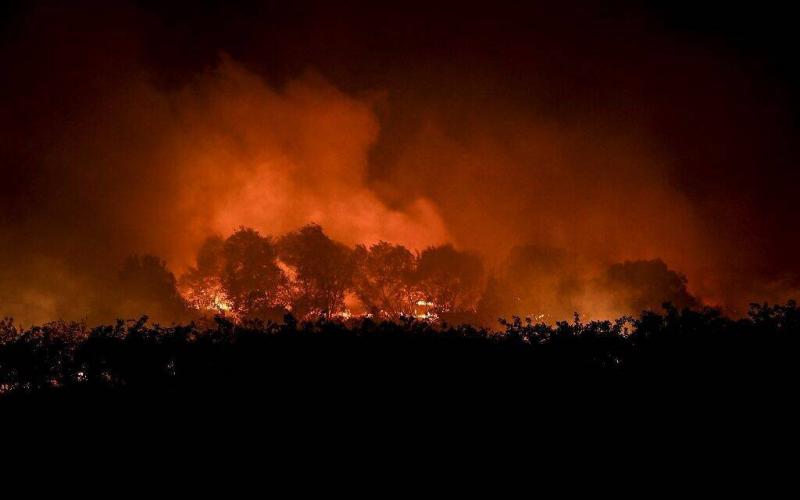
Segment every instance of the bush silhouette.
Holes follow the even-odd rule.
[[[670,383],[698,383],[703,380],[754,381],[794,380],[798,367],[794,359],[800,336],[800,310],[793,301],[781,306],[753,305],[747,319],[728,319],[715,310],[680,310],[667,303],[663,313],[645,312],[638,318],[622,317],[615,321],[562,322],[552,325],[514,318],[500,322],[501,330],[441,325],[409,319],[399,322],[363,320],[345,322],[322,319],[302,323],[289,316],[281,323],[251,321],[242,325],[220,316],[211,326],[192,324],[167,327],[148,324],[147,318],[88,329],[85,324],[57,322],[19,330],[10,319],[0,322],[0,387],[5,401],[30,395],[75,391],[121,391],[125,393],[192,394],[218,390],[250,398],[269,390],[384,391],[406,386],[430,395],[446,384],[452,391],[512,390],[526,395],[543,388],[535,381],[581,380],[585,383],[616,381],[639,384]]]

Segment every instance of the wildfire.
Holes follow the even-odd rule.
[[[215,295],[213,299],[214,308],[222,312],[226,312],[231,310],[231,305],[224,296],[224,293],[219,295]]]
[[[278,320],[289,312],[299,319],[312,320],[320,317],[346,319],[376,316],[389,321],[404,317],[436,322],[442,312],[450,312],[465,300],[473,300],[480,286],[479,271],[473,272],[467,286],[459,271],[473,263],[471,255],[459,253],[450,246],[427,249],[416,256],[404,247],[383,242],[367,247],[363,245],[352,248],[330,239],[318,225],[311,224],[277,239],[262,235],[252,229],[242,227],[226,238],[209,237],[198,252],[197,266],[189,268],[177,281],[178,289],[189,307],[206,314],[227,314],[235,319],[256,318]],[[454,261],[461,267],[450,265]]]
[[[415,318],[420,319],[435,319],[435,314],[433,311],[434,303],[429,301],[423,300],[418,300],[415,304],[413,314]]]
[[[186,284],[180,287],[179,291],[188,305],[193,309],[200,311],[205,311],[215,313],[230,313],[232,309],[232,305],[221,285],[217,280],[204,280],[204,282],[194,286]]]
[[[220,282],[205,281],[191,285],[185,283],[180,287],[179,291],[189,307],[195,310],[212,314],[222,314],[236,316],[233,312],[233,305],[227,296]],[[418,300],[412,303],[411,314],[415,319],[433,321],[438,319],[433,302],[425,300]],[[332,317],[344,320],[367,317],[372,317],[372,314],[363,311],[363,307],[353,302],[354,298],[348,295],[348,303],[343,309],[332,314]],[[308,316],[322,315],[322,311],[311,311]],[[288,312],[292,309],[289,304],[285,308]],[[403,312],[396,315],[402,316]]]

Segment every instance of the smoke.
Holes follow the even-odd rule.
[[[478,22],[477,36],[464,38],[449,13],[432,13],[455,26],[437,37],[428,31],[415,48],[414,30],[384,44],[383,57],[368,58],[369,40],[348,24],[348,12],[336,12],[342,24],[329,27],[325,8],[299,29],[260,30],[255,20],[227,45],[193,35],[189,44],[177,44],[181,30],[145,8],[90,3],[88,7],[42,7],[25,11],[0,42],[5,78],[0,79],[0,158],[3,180],[0,190],[0,312],[28,321],[114,315],[111,299],[120,263],[131,254],[155,254],[177,275],[191,265],[201,242],[210,235],[227,236],[241,224],[277,236],[311,222],[319,223],[331,237],[349,245],[387,240],[417,249],[444,243],[479,253],[501,278],[515,247],[542,249],[528,280],[538,292],[535,304],[562,316],[579,307],[600,316],[613,308],[596,283],[616,262],[663,260],[662,277],[676,271],[688,277],[686,295],[739,312],[749,300],[782,300],[799,288],[796,269],[787,264],[798,239],[778,223],[758,224],[773,212],[781,222],[793,220],[785,188],[775,188],[773,201],[763,193],[780,177],[777,166],[755,181],[754,166],[772,143],[750,133],[759,122],[742,110],[758,107],[743,76],[707,53],[644,32],[642,25],[624,25],[618,35],[589,50],[571,11],[549,27],[500,36],[506,25]],[[398,25],[408,21],[408,14],[398,13]],[[629,49],[634,35],[644,42]],[[209,16],[203,23],[225,24]]]
[[[386,206],[366,184],[367,153],[379,134],[379,125],[370,99],[351,97],[339,91],[318,75],[307,73],[277,91],[269,87],[264,81],[224,56],[219,66],[178,93],[173,100],[178,132],[175,139],[180,169],[179,205],[196,237],[204,237],[209,231],[225,233],[242,224],[272,234],[287,232],[311,221],[320,224],[335,238],[351,245],[362,242],[371,243],[381,240],[400,241],[418,248],[446,241],[446,231],[433,203],[424,197],[413,197],[403,210],[393,210]]]
[[[165,258],[176,273],[190,265],[202,240],[211,234],[228,234],[241,224],[268,234],[284,233],[309,222],[321,223],[332,237],[349,244],[397,241],[419,248],[447,241],[447,232],[432,201],[416,196],[401,210],[390,209],[366,184],[367,155],[379,132],[374,97],[347,96],[314,72],[306,72],[277,89],[222,53],[217,61],[177,89],[161,88],[139,59],[135,42],[115,44],[105,52],[96,42],[109,32],[97,33],[95,27],[64,26],[51,16],[37,17],[10,52],[16,56],[18,85],[32,86],[2,117],[2,128],[12,135],[2,152],[4,162],[3,211],[17,216],[3,221],[2,229],[11,244],[3,247],[3,262],[15,273],[4,272],[3,313],[38,322],[59,316],[80,317],[92,314],[98,308],[73,300],[77,296],[91,296],[100,284],[80,282],[109,280],[126,255],[148,252]],[[37,58],[56,46],[58,53],[50,60]],[[35,32],[49,38],[43,42]]]

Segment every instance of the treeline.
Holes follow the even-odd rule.
[[[329,238],[319,225],[310,225],[275,239],[243,226],[227,238],[209,237],[199,249],[194,267],[176,279],[162,260],[153,256],[132,256],[124,263],[112,302],[116,308],[112,316],[137,317],[143,313],[162,321],[190,320],[202,315],[224,314],[236,320],[255,319],[279,321],[287,312],[300,319],[329,318],[335,316],[368,315],[378,320],[398,320],[407,316],[491,326],[501,317],[548,314],[547,320],[570,318],[575,311],[586,312],[587,296],[595,306],[602,297],[606,315],[634,313],[670,302],[681,308],[699,306],[699,302],[687,292],[685,276],[671,270],[660,260],[626,262],[611,265],[600,276],[588,279],[586,270],[565,250],[532,245],[517,247],[497,269],[487,269],[480,256],[445,245],[427,248],[415,253],[403,246],[385,242],[352,248]]]
[[[224,240],[217,237],[207,239],[198,252],[197,265],[179,279],[178,286],[191,307],[198,310],[231,312],[236,318],[279,318],[287,311],[300,318],[326,317],[348,312],[353,307],[345,305],[346,295],[351,293],[358,311],[383,319],[396,319],[402,316],[437,314],[474,309],[481,290],[484,269],[478,256],[456,250],[450,245],[426,249],[417,255],[402,246],[381,242],[368,248],[363,245],[350,248],[329,238],[318,225],[309,225],[276,239],[261,235],[253,229],[241,228]],[[424,312],[415,306],[425,303]]]
[[[615,321],[562,322],[552,325],[516,318],[504,322],[500,331],[411,320],[396,322],[369,319],[298,321],[289,315],[280,323],[251,320],[235,323],[219,315],[210,323],[168,327],[148,325],[146,318],[88,329],[85,324],[58,322],[19,330],[10,319],[0,322],[0,390],[4,395],[78,391],[207,392],[217,390],[227,393],[280,390],[301,386],[318,390],[382,390],[409,386],[426,390],[471,390],[482,387],[494,390],[510,387],[532,392],[547,376],[570,377],[590,382],[612,378],[623,380],[758,380],[778,377],[793,381],[800,367],[795,360],[800,339],[800,308],[791,302],[781,306],[753,305],[747,318],[733,320],[712,309],[682,311],[666,303],[664,313],[646,312],[637,318],[623,317]]]

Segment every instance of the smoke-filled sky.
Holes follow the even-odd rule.
[[[387,240],[418,249],[446,242],[483,255],[490,267],[504,261],[513,247],[524,245],[564,249],[587,275],[624,260],[660,259],[687,276],[690,292],[705,303],[739,311],[752,300],[786,300],[800,288],[800,232],[798,228],[798,95],[790,17],[778,10],[745,11],[726,6],[699,8],[629,2],[527,5],[451,2],[11,2],[0,7],[0,313],[33,320],[86,314],[85,294],[134,252],[160,255],[177,274],[191,264],[199,244],[210,234],[228,235],[240,224],[277,235],[316,221],[334,238],[350,245]]]

